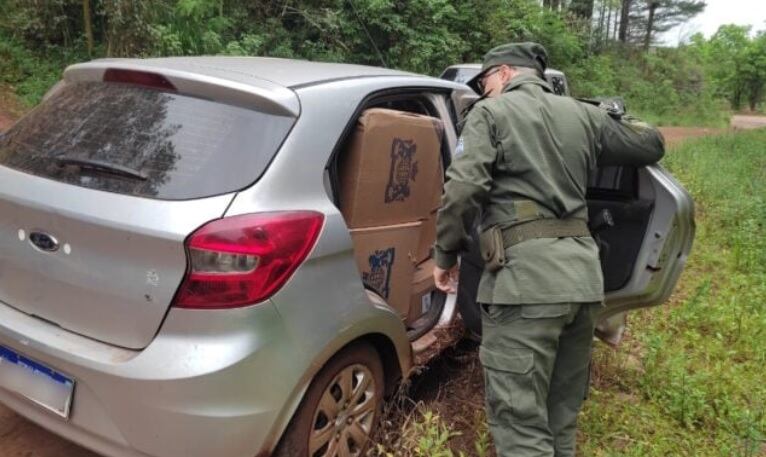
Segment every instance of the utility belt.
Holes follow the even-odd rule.
[[[480,250],[487,269],[491,272],[495,272],[504,266],[506,262],[505,250],[512,246],[531,239],[571,237],[590,237],[591,233],[585,220],[578,218],[561,219],[551,218],[540,218],[522,222],[503,229],[496,225],[482,232],[480,236]]]

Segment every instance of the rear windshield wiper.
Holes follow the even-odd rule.
[[[76,166],[85,169],[97,171],[124,177],[145,181],[149,178],[146,174],[137,170],[127,167],[93,159],[66,157],[58,157],[54,159],[59,166]]]

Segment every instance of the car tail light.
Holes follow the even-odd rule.
[[[323,225],[324,217],[321,213],[309,211],[262,213],[238,216],[216,220],[205,225],[193,233],[186,241],[189,264],[189,269],[174,301],[174,307],[202,309],[217,309],[243,307],[261,302],[272,296],[283,286],[312,250]]]
[[[165,76],[155,73],[142,71],[118,69],[107,69],[104,74],[103,79],[104,82],[112,82],[130,84],[136,85],[149,88],[175,92],[177,89]]]

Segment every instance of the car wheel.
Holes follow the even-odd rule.
[[[384,375],[381,360],[374,348],[367,344],[357,344],[342,350],[332,358],[314,379],[285,433],[273,457],[350,457],[363,456],[381,416],[384,387]]]

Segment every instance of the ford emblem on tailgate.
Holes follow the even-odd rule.
[[[57,240],[53,237],[45,233],[37,232],[32,232],[29,237],[30,242],[39,249],[43,251],[50,252],[56,252],[59,248],[59,244]]]

